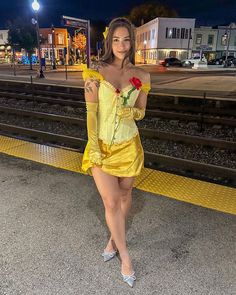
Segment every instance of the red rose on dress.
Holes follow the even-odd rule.
[[[135,77],[133,77],[129,80],[133,87],[135,87],[138,91],[140,89],[142,85],[141,81],[137,78]]]

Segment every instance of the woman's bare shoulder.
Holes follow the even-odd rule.
[[[109,67],[109,64],[106,63],[102,61],[98,61],[100,62],[97,62],[96,67],[97,71],[103,75],[105,73],[106,73]]]

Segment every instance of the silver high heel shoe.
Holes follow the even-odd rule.
[[[130,287],[133,287],[134,283],[135,279],[136,281],[135,272],[134,272],[130,275],[125,275],[121,273],[123,278],[123,281],[127,283]]]
[[[109,252],[104,250],[104,253],[103,251],[102,255],[104,259],[104,262],[106,262],[110,260],[116,256],[117,252],[117,250],[115,251]]]

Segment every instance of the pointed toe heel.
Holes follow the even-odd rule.
[[[122,275],[123,281],[127,283],[130,287],[133,287],[134,285],[135,279],[136,281],[135,272],[134,272],[130,275],[125,275],[121,273]]]
[[[102,255],[104,259],[104,262],[106,262],[110,260],[116,256],[117,252],[118,251],[114,251],[110,252],[104,250],[104,253],[103,251]]]

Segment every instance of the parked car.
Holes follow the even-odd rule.
[[[190,67],[195,66],[193,65],[199,63],[200,59],[200,56],[195,56],[195,57],[188,59],[182,60],[182,65],[185,67]],[[207,61],[205,57],[202,57],[202,61],[204,62],[208,62]]]
[[[220,65],[224,64],[225,60],[226,60],[226,56],[222,56],[222,57],[214,59],[208,61],[208,65]],[[227,58],[227,62],[230,63],[231,63],[231,61],[236,57],[229,55]]]
[[[170,58],[165,58],[164,60],[160,60],[159,63],[161,65],[165,67],[173,66],[177,66],[181,67],[182,65],[181,61],[179,59],[172,57],[168,57]]]
[[[235,58],[231,61],[235,68],[236,64],[236,58]]]

